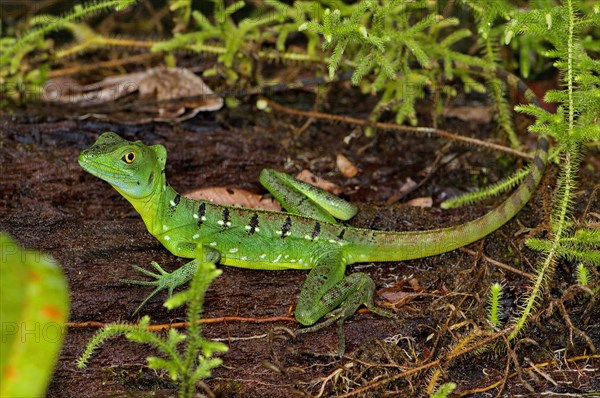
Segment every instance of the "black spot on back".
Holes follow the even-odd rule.
[[[257,213],[254,213],[249,222],[250,229],[248,231],[248,235],[250,235],[254,234],[255,231],[259,224],[259,217]]]
[[[223,211],[222,218],[223,216],[223,225],[225,229],[229,220],[230,213],[228,208],[225,208]]]
[[[292,226],[291,217],[289,216],[288,215],[281,229],[281,238],[283,238],[287,237],[287,233],[291,230]]]
[[[319,222],[315,222],[315,224],[314,229],[312,233],[312,237],[313,239],[317,237],[320,233],[320,229],[321,227]]]
[[[202,217],[203,218],[205,216],[206,212],[206,204],[203,202],[201,202],[198,211],[198,217],[199,217],[197,225],[198,225],[199,228],[202,225],[203,221]]]

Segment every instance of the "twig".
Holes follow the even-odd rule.
[[[75,74],[82,72],[92,71],[96,71],[100,69],[116,67],[132,63],[138,64],[149,59],[160,57],[162,55],[155,53],[148,54],[140,54],[120,59],[112,60],[90,64],[82,65],[50,71],[48,73],[48,77],[51,78]]]
[[[557,302],[559,310],[563,318],[569,329],[569,341],[573,347],[574,343],[573,342],[573,332],[580,338],[584,340],[592,352],[592,353],[596,353],[596,348],[591,338],[584,332],[578,328],[573,324],[569,315],[564,305],[564,301],[561,297]]]
[[[383,130],[388,130],[401,131],[406,133],[421,134],[430,134],[481,147],[509,154],[518,157],[531,160],[534,156],[511,148],[496,144],[490,143],[480,140],[455,134],[445,130],[429,127],[419,127],[407,126],[390,123],[379,122],[339,115],[335,115],[319,112],[299,110],[287,107],[266,98],[263,98],[273,109],[295,115],[320,119],[325,119],[345,123],[372,127]]]
[[[361,387],[342,395],[339,395],[339,398],[344,398],[354,396],[363,393],[372,389],[375,389],[387,384],[395,380],[401,379],[416,373],[436,367],[453,359],[473,351],[473,350],[486,345],[495,340],[511,332],[513,328],[511,327],[494,334],[474,344],[459,351],[450,354],[440,359],[435,360],[426,364],[412,368],[393,376],[371,383],[364,385]]]
[[[533,275],[524,271],[519,270],[506,264],[497,261],[483,254],[480,254],[472,250],[465,248],[460,248],[460,250],[469,254],[473,256],[479,256],[491,264],[497,267],[522,276],[532,280],[535,279]]]
[[[287,316],[279,316],[262,318],[233,316],[223,316],[225,317],[207,318],[199,320],[198,324],[209,324],[233,322],[259,323],[282,322],[297,322],[293,317]],[[70,328],[101,328],[110,324],[96,321],[89,321],[87,322],[68,322],[64,325]],[[147,329],[152,331],[173,329],[184,328],[188,328],[188,322],[176,322],[178,323],[150,325]]]
[[[485,392],[497,387],[504,381],[504,377],[502,379],[487,386],[481,388],[477,388],[469,390],[465,390],[458,393],[458,397],[473,395],[479,393]],[[566,359],[566,362],[572,363],[578,361],[587,360],[600,359],[600,355],[585,355],[583,356],[579,356]],[[537,369],[554,365],[559,363],[559,361],[550,361],[548,362],[535,364]],[[508,375],[508,379],[515,378],[518,374],[518,372],[514,372]],[[532,368],[527,368],[524,370],[532,370]]]
[[[559,384],[551,378],[548,374],[544,372],[529,359],[526,359],[529,365],[530,365],[530,369],[534,371],[545,379],[549,382],[555,386]]]

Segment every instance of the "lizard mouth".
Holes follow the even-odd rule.
[[[78,157],[78,162],[82,169],[96,177],[97,177],[113,185],[120,186],[125,184],[134,180],[123,173],[123,172],[106,165],[107,164],[100,164],[94,160],[94,156],[89,154],[88,150],[83,150]]]

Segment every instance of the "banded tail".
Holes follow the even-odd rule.
[[[347,252],[352,262],[364,262],[399,261],[432,256],[453,250],[479,240],[502,226],[517,214],[531,198],[543,176],[547,162],[549,142],[545,137],[539,136],[536,149],[530,170],[524,180],[516,190],[495,209],[474,220],[458,226],[431,230],[406,232],[396,232],[372,231],[367,238],[363,235],[362,243],[349,245]],[[539,105],[536,97],[518,77],[502,70],[497,70],[496,74],[513,86],[532,104]]]

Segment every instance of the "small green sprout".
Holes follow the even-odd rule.
[[[502,297],[503,293],[503,285],[497,282],[492,284],[490,288],[488,307],[488,320],[495,328],[499,328],[501,326],[500,315],[501,309],[501,305],[500,301]]]
[[[205,293],[211,282],[223,272],[216,268],[214,264],[208,263],[199,264],[189,289],[175,295],[166,301],[164,305],[171,309],[187,304],[187,317],[188,327],[186,335],[174,329],[170,329],[165,337],[156,332],[148,330],[150,318],[144,315],[138,324],[111,324],[100,330],[90,341],[77,361],[77,365],[80,369],[85,367],[94,350],[109,338],[123,335],[130,341],[143,344],[147,344],[157,349],[165,357],[151,356],[147,357],[148,366],[155,370],[165,370],[171,379],[178,384],[178,396],[184,398],[191,398],[195,392],[195,386],[197,381],[211,376],[211,370],[223,364],[221,359],[212,357],[214,353],[225,352],[229,349],[225,344],[204,339],[200,332],[200,315],[202,311]],[[185,348],[179,347],[185,342]]]

